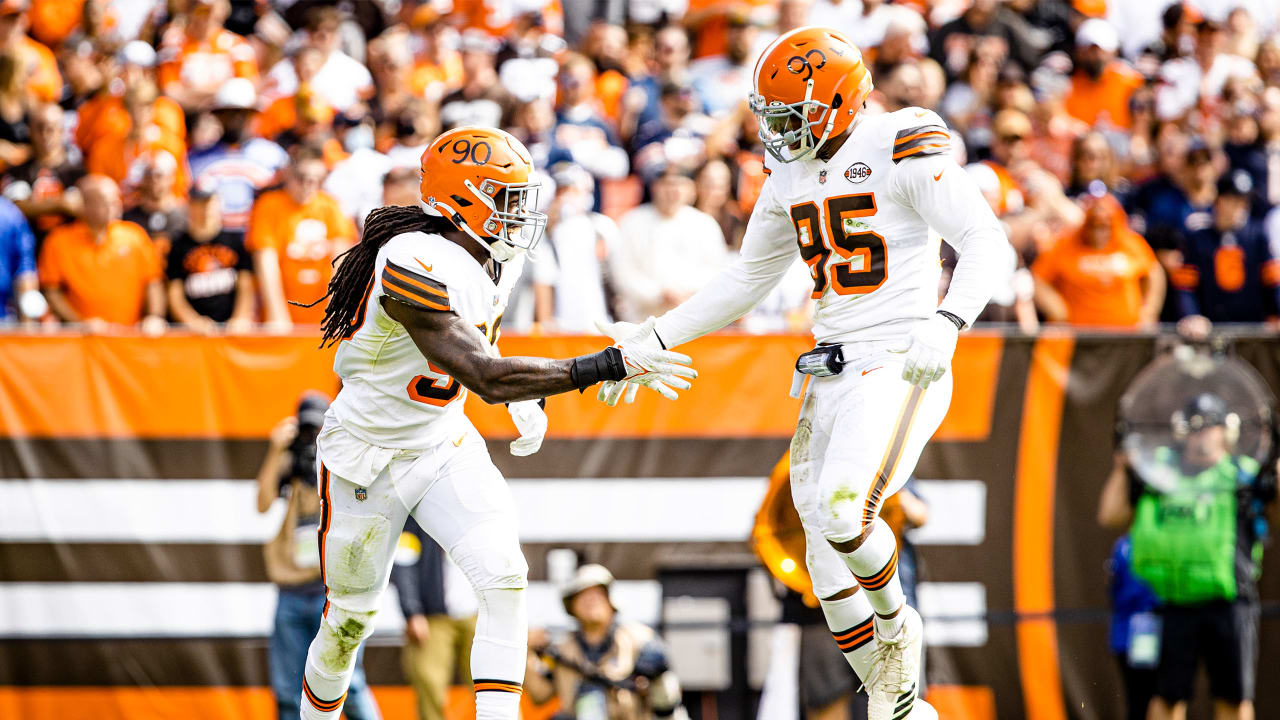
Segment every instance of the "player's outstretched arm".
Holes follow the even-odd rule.
[[[426,359],[438,366],[487,403],[514,402],[537,399],[574,390],[581,390],[606,380],[620,381],[647,375],[660,380],[673,398],[676,393],[668,388],[687,389],[691,386],[687,379],[697,377],[687,356],[663,350],[634,349],[616,346],[606,348],[600,352],[571,359],[553,359],[529,357],[494,357],[479,334],[455,313],[419,309],[383,295],[380,303],[391,318],[402,324]]]

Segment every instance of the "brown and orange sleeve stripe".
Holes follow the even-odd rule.
[[[892,158],[895,164],[906,158],[918,155],[942,154],[949,151],[949,133],[944,126],[936,124],[930,124],[902,130],[897,133],[894,144]]]
[[[489,691],[506,692],[519,694],[522,693],[522,684],[517,682],[493,679],[474,679],[473,684],[475,692],[484,692]]]
[[[399,301],[419,309],[447,312],[451,310],[447,287],[442,283],[430,277],[387,261],[381,279],[382,289],[385,294]]]

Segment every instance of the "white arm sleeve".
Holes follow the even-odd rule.
[[[896,167],[890,190],[901,203],[912,208],[955,249],[959,257],[946,295],[939,308],[960,317],[968,325],[972,324],[991,298],[993,284],[1000,281],[1002,264],[1007,262],[1008,240],[1001,225],[973,180],[949,155],[938,154],[907,159]]]
[[[794,229],[788,213],[773,199],[770,182],[766,182],[748,223],[740,253],[729,265],[693,296],[657,319],[655,330],[668,349],[724,327],[746,313],[767,296],[785,274],[798,253]]]

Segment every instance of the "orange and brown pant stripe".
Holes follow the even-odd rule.
[[[335,700],[328,701],[320,700],[312,690],[304,677],[303,682],[303,688],[304,694],[308,701],[318,710],[322,712],[331,712],[336,710],[341,707],[345,700],[347,693],[345,692]]]
[[[924,390],[918,386],[913,386],[904,401],[894,426],[894,431],[876,474],[873,486],[864,504],[862,523],[863,529],[874,522],[879,512],[883,493],[894,473],[903,452],[924,394]]]
[[[506,692],[518,694],[522,693],[522,683],[516,682],[493,679],[473,679],[473,686],[476,693],[489,691]]]
[[[863,622],[847,630],[832,633],[835,640],[840,650],[845,653],[852,652],[872,641],[874,634],[873,618],[869,617]]]

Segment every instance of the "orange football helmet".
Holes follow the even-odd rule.
[[[760,124],[759,136],[769,153],[782,162],[791,162],[811,157],[828,139],[841,133],[850,127],[873,88],[871,76],[859,50],[846,36],[835,30],[819,27],[802,27],[783,34],[764,51],[755,67],[754,90],[749,99],[750,105]]]
[[[541,238],[547,222],[546,214],[535,211],[540,184],[534,177],[534,168],[529,152],[518,139],[500,129],[477,127],[460,127],[444,133],[429,145],[422,155],[420,192],[424,205],[448,218],[461,230],[486,247],[496,261],[505,262],[534,248]]]

